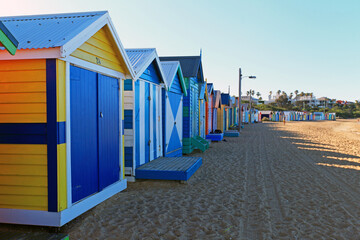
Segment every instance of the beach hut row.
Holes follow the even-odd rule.
[[[336,114],[334,113],[329,113],[317,112],[309,113],[311,112],[290,111],[260,111],[261,117],[262,118],[268,118],[269,121],[279,122],[286,121],[314,121],[327,120],[331,120],[335,121],[336,119]]]
[[[201,54],[197,56],[183,56],[159,57],[155,48],[125,49],[107,11],[11,17],[4,17],[0,20],[18,40],[16,55],[9,54],[4,48],[0,49],[0,223],[6,223],[51,226],[61,226],[126,188],[128,182],[137,179],[152,179],[187,180],[202,164],[202,158],[182,156],[197,149],[201,151],[208,149],[211,141],[222,141],[225,132],[238,125],[238,99],[217,90],[204,77]],[[258,117],[251,115],[249,122],[259,121]]]
[[[225,109],[221,105],[221,93],[205,80],[201,56],[159,57],[155,48],[124,49],[107,11],[95,12],[12,17],[0,18],[1,22],[9,29],[19,42],[16,54],[11,56],[4,48],[0,49],[0,222],[7,223],[52,226],[61,226],[127,187],[127,181],[142,178],[187,180],[201,165],[203,159],[183,156],[197,149],[204,151],[210,146],[206,136],[217,129],[219,109]],[[164,170],[157,176],[143,168],[151,163],[158,163],[157,169],[172,165],[178,168],[190,163],[190,167],[175,176]]]

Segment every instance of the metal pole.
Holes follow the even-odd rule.
[[[239,133],[241,133],[241,127],[242,119],[241,104],[241,83],[242,77],[241,68],[239,68],[239,93],[238,108],[239,113],[238,120],[239,121],[238,125],[239,129]]]
[[[250,109],[251,111],[252,103],[252,89],[250,89],[250,95],[249,93],[250,97],[250,103],[249,106],[250,104]]]

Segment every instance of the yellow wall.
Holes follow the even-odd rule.
[[[1,61],[0,68],[0,123],[46,123],[46,60],[13,60],[11,61]]]
[[[0,208],[12,208],[38,210],[47,210],[48,201],[47,196],[47,146],[38,144],[0,144]]]
[[[101,29],[94,35],[76,50],[70,55],[86,61],[96,64],[124,73],[128,73],[126,66],[123,60],[118,57],[121,55],[118,50],[110,31],[107,26],[105,26]]]
[[[0,208],[10,208],[40,210],[47,210],[48,201],[47,198],[47,148],[46,144],[0,144]],[[46,60],[14,60],[12,61],[1,61],[0,68],[0,123],[46,123]]]

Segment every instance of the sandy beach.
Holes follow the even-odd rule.
[[[71,239],[288,239],[360,239],[360,125],[356,120],[339,120],[335,122],[287,122],[285,126],[281,123],[269,123],[246,125],[240,138],[226,138],[226,142],[212,143],[210,149],[203,153],[196,153],[191,155],[203,157],[203,165],[186,184],[170,181],[158,181],[146,180],[128,184],[128,188],[63,227],[60,231],[68,233]],[[9,229],[24,229],[30,231],[47,230],[43,228],[0,225],[0,230]]]

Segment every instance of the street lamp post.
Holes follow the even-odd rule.
[[[242,76],[241,68],[239,68],[239,97],[238,104],[239,114],[238,118],[239,124],[238,122],[239,133],[241,133],[241,124],[242,120],[241,103],[241,84],[242,78],[243,78],[247,77],[251,79],[255,79],[257,77],[255,76]]]

